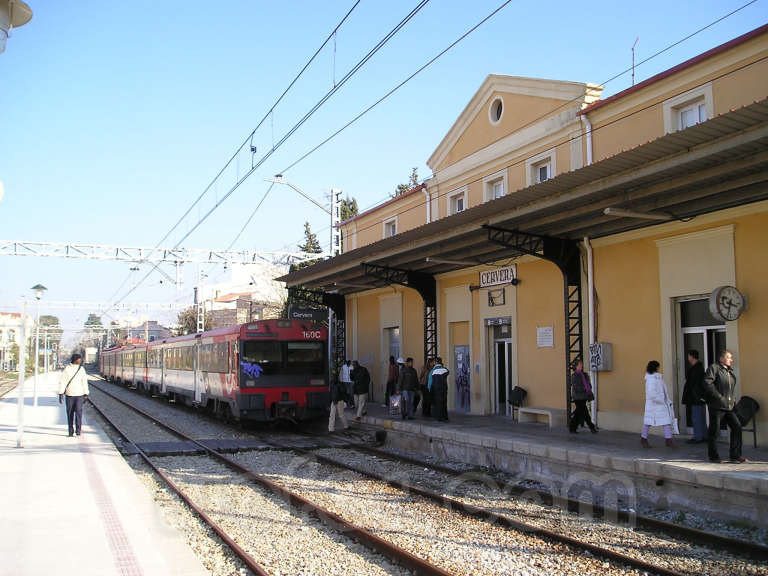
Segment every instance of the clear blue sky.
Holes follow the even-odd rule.
[[[14,32],[0,58],[0,175],[6,194],[0,206],[0,238],[12,240],[73,241],[115,245],[154,246],[229,158],[294,75],[351,6],[353,0],[324,2],[126,2],[27,0],[35,15],[30,23]],[[430,176],[425,162],[486,76],[494,73],[600,83],[630,65],[630,48],[637,37],[638,61],[747,2],[743,1],[542,3],[518,0],[356,125],[288,173],[285,177],[318,199],[331,187],[340,187],[364,208],[381,200],[417,166],[421,177]],[[501,0],[433,0],[183,244],[187,247],[226,248],[267,188],[263,179],[277,173],[376,99],[498,5]],[[128,275],[128,264],[2,257],[0,261],[0,301],[16,300],[38,281],[48,287],[53,300],[107,300]],[[327,227],[327,216],[286,187],[275,187],[235,247],[271,250],[300,242],[304,219],[317,231]],[[363,0],[337,36],[335,64],[337,80],[416,4],[416,0]],[[639,81],[767,22],[768,0],[762,0],[637,69]],[[276,140],[333,85],[333,46],[324,52],[273,115]],[[155,274],[129,300],[168,300],[180,297]],[[165,244],[170,246],[235,180],[230,172]],[[260,156],[272,143],[272,123],[267,122],[256,138]],[[629,86],[629,73],[606,86],[605,96]],[[66,324],[83,323],[86,313],[60,313]],[[245,171],[246,156],[232,170]],[[187,286],[193,286],[191,266]]]

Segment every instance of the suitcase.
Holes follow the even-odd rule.
[[[389,403],[389,415],[393,417],[401,417],[402,413],[402,404],[403,406],[402,397],[400,394],[394,394],[390,396]]]

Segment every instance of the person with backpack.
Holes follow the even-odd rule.
[[[717,438],[719,434],[721,421],[725,421],[730,430],[729,453],[729,459],[731,463],[744,463],[748,460],[742,456],[742,425],[734,410],[736,402],[735,392],[736,384],[736,377],[732,369],[733,355],[729,350],[722,350],[718,355],[718,361],[710,366],[707,370],[703,380],[703,395],[706,400],[709,411],[708,448],[708,456],[710,461],[716,463],[721,462],[717,447]]]
[[[370,374],[366,367],[360,365],[356,359],[352,364],[351,376],[353,383],[354,400],[357,410],[355,420],[360,421],[362,416],[367,414],[366,406],[370,387]]]
[[[428,387],[432,395],[433,401],[432,412],[433,416],[437,421],[448,422],[447,408],[448,376],[450,371],[442,365],[442,358],[437,357],[435,365],[428,378]]]
[[[331,377],[331,382],[329,391],[330,395],[330,411],[328,429],[330,433],[334,433],[337,414],[341,420],[344,430],[350,428],[344,414],[344,409],[346,394],[346,387],[339,379],[338,374],[334,373]]]
[[[82,429],[82,413],[84,402],[89,394],[88,379],[85,370],[82,365],[82,356],[78,354],[73,354],[69,365],[64,368],[60,378],[58,392],[60,405],[66,399],[66,408],[68,427],[68,436],[72,438],[75,434],[80,438]]]

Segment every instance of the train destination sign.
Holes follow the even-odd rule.
[[[516,279],[516,265],[510,265],[512,266],[501,267],[488,271],[479,272],[480,288],[483,288],[500,285],[511,283]]]

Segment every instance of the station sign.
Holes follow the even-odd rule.
[[[516,265],[512,265],[510,266],[500,267],[493,270],[485,271],[481,271],[479,274],[479,282],[480,288],[502,285],[512,283],[516,278]]]
[[[291,308],[289,312],[289,319],[320,322],[328,319],[328,313],[327,309],[294,308]]]

